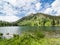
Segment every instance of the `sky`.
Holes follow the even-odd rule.
[[[19,19],[32,13],[34,14],[39,13],[43,13],[56,16],[60,15],[60,0],[0,0],[0,20],[4,21],[13,22],[19,20]]]

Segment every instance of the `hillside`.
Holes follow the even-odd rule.
[[[28,16],[24,17],[17,21],[18,25],[21,26],[60,26],[60,16],[54,16],[46,14],[40,13],[36,13],[38,14],[31,14]]]

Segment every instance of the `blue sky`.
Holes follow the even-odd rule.
[[[60,15],[60,0],[0,0],[0,20],[4,21],[13,22],[19,19],[32,13],[34,14],[39,13],[43,13],[52,15],[56,15],[56,16]]]

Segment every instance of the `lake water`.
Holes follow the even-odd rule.
[[[47,30],[51,31],[49,30],[58,31],[60,30],[60,27],[37,27],[25,26],[7,26],[5,27],[0,27],[0,33],[7,34],[7,33],[12,34],[20,34],[24,31],[29,30],[42,30],[47,31]],[[6,35],[5,34],[5,36],[6,36]]]
[[[0,27],[0,33],[6,34],[5,33],[15,34],[19,34],[23,31],[28,30],[60,30],[60,27],[37,27],[25,26],[10,26],[6,27]]]

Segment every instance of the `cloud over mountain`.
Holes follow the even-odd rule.
[[[25,16],[31,13],[35,13],[40,12],[50,14],[54,15],[52,14],[57,15],[59,15],[60,13],[59,14],[60,10],[60,6],[59,3],[60,5],[60,0],[0,0],[0,20],[12,22],[17,20],[20,19],[20,18]],[[9,19],[9,17],[10,17],[10,18]]]
[[[55,0],[51,5],[51,7],[47,8],[45,11],[45,13],[49,14],[60,15],[60,0]]]

